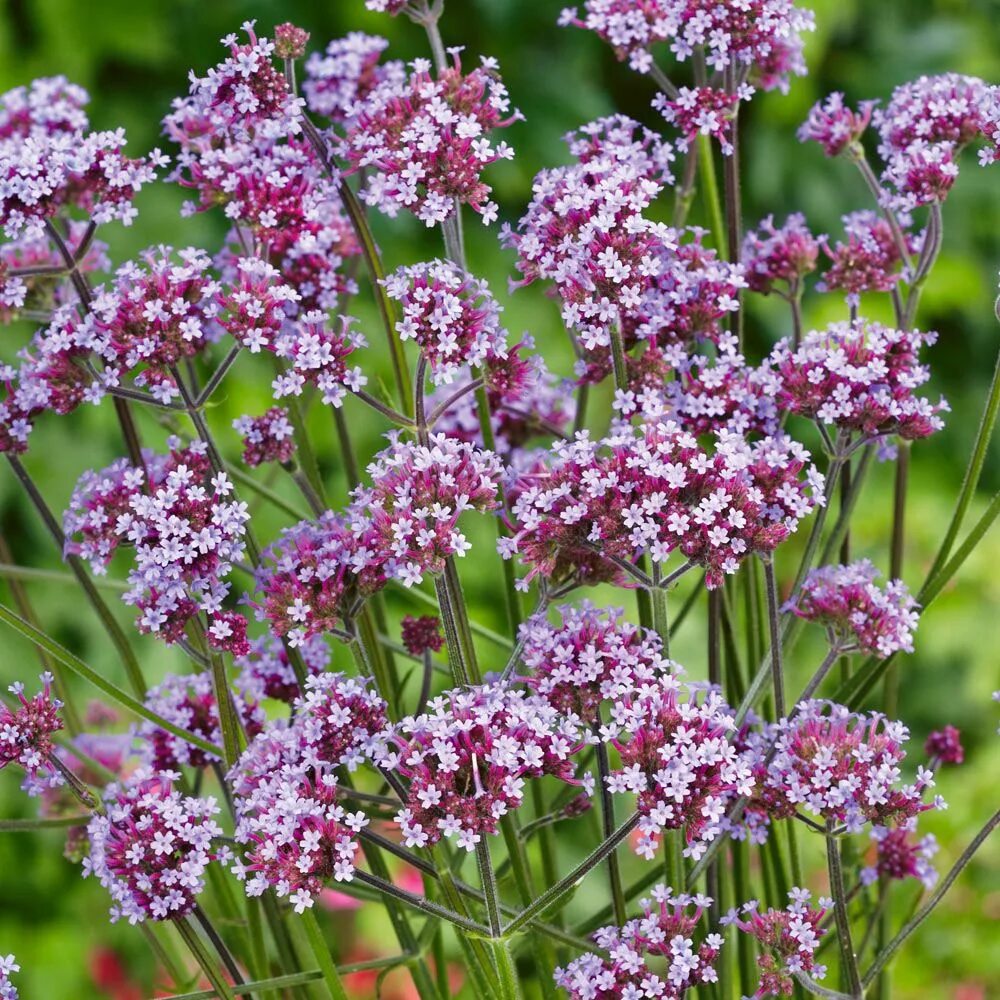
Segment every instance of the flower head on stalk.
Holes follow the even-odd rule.
[[[926,810],[944,805],[938,798],[930,806],[922,801],[924,791],[934,786],[933,773],[921,767],[913,784],[902,785],[900,765],[907,755],[903,746],[910,736],[905,726],[875,713],[869,716],[850,712],[846,707],[829,702],[813,701],[799,703],[797,715],[767,728],[759,740],[751,736],[751,745],[756,748],[755,778],[758,786],[747,812],[751,831],[764,834],[764,829],[756,829],[758,823],[766,824],[770,818],[788,818],[801,811],[818,817],[820,821],[843,825],[849,833],[858,833],[866,822],[884,826],[896,826]]]
[[[61,785],[64,779],[50,759],[54,751],[53,734],[64,728],[59,713],[62,703],[52,695],[53,675],[44,672],[41,676],[42,690],[29,699],[25,696],[23,684],[15,683],[8,689],[19,702],[12,708],[0,701],[0,770],[15,763],[25,771],[25,777],[22,788],[31,796],[41,795],[46,789]]]
[[[408,779],[408,796],[397,818],[405,845],[419,847],[434,845],[444,836],[456,838],[457,845],[471,852],[483,836],[497,833],[499,819],[522,804],[527,779],[551,775],[566,781],[574,781],[573,755],[583,746],[576,725],[539,698],[508,686],[483,686],[450,691],[431,701],[427,714],[402,719],[391,733],[392,745],[383,752],[380,763]]]
[[[281,273],[272,265],[257,257],[244,257],[236,260],[227,285],[220,294],[217,320],[221,328],[242,346],[257,354],[263,349],[274,350],[285,323],[295,312],[302,296],[293,288],[284,282]]]
[[[833,631],[837,641],[884,659],[896,652],[913,652],[912,636],[918,621],[917,605],[906,586],[899,580],[890,581],[883,589],[875,583],[880,574],[869,560],[861,560],[850,564],[826,566],[810,572],[797,596],[787,605],[787,609],[800,618],[820,624]]]
[[[0,96],[0,142],[31,137],[43,138],[61,134],[76,135],[90,127],[85,107],[90,103],[90,96],[84,88],[72,83],[63,75],[32,80],[31,85],[15,87]]]
[[[895,827],[873,826],[871,834],[875,850],[875,859],[873,864],[863,867],[859,873],[863,885],[872,885],[881,877],[894,880],[918,879],[927,890],[937,883],[938,874],[931,861],[936,854],[939,846],[933,834],[917,836],[917,818],[912,818]]]
[[[501,309],[484,281],[473,277],[451,262],[436,260],[427,263],[400,268],[383,280],[387,295],[401,305],[396,328],[401,340],[415,340],[429,366],[432,379],[436,385],[451,383],[465,366],[479,367],[489,358],[503,358],[506,353],[507,334],[500,324]]]
[[[653,100],[653,107],[661,112],[665,120],[680,132],[679,145],[685,150],[702,135],[716,139],[724,155],[731,155],[733,151],[732,141],[734,124],[740,103],[751,99],[755,90],[750,86],[743,83],[735,93],[712,87],[680,87],[675,97],[660,93]]]
[[[250,649],[245,655],[235,658],[234,666],[240,672],[237,687],[244,690],[259,691],[262,697],[273,699],[290,704],[301,694],[301,689],[283,643],[272,636],[265,636],[250,642]],[[327,669],[330,661],[330,650],[326,641],[320,636],[315,636],[299,646],[299,654],[309,675],[319,674]]]
[[[287,463],[291,461],[295,453],[294,431],[287,410],[281,407],[272,407],[259,417],[243,416],[236,419],[233,424],[234,428],[241,436],[243,444],[243,461],[249,467],[254,468],[268,462]]]
[[[924,749],[931,761],[932,768],[939,764],[956,765],[964,763],[964,749],[961,742],[959,730],[955,726],[947,725],[941,730],[932,731],[925,742]]]
[[[819,143],[828,157],[834,157],[857,144],[871,122],[873,112],[878,102],[872,101],[862,101],[855,112],[844,102],[844,94],[834,91],[811,108],[807,119],[798,129],[798,137],[801,142],[814,141]]]
[[[488,133],[509,126],[521,116],[511,109],[508,94],[500,79],[495,59],[482,58],[481,65],[465,75],[457,50],[452,50],[453,62],[432,76],[428,60],[414,60],[412,74],[401,80],[388,76],[371,89],[342,141],[342,152],[352,171],[366,170],[366,179],[360,195],[365,202],[393,218],[403,208],[411,211],[430,227],[453,216],[456,203],[467,204],[487,223],[495,220],[498,208],[489,198],[491,188],[480,178],[484,166],[513,156],[513,149],[505,142],[493,143]]]
[[[217,745],[222,744],[219,708],[210,671],[186,675],[168,674],[164,680],[150,689],[145,698],[145,706],[169,722],[194,733]],[[142,721],[134,730],[144,765],[154,772],[179,771],[183,765],[202,768],[219,763],[220,759],[149,721]],[[230,692],[231,698],[241,724],[250,738],[260,731],[266,718],[251,689]]]
[[[405,649],[416,657],[428,652],[437,652],[444,646],[444,638],[441,632],[441,623],[439,618],[433,615],[416,617],[408,615],[402,619],[401,627],[402,631],[401,638]]]
[[[739,910],[733,909],[720,921],[726,926],[733,926],[757,940],[761,950],[757,960],[761,979],[753,998],[782,997],[791,995],[794,985],[793,975],[803,974],[815,979],[825,978],[826,968],[815,961],[815,955],[825,930],[821,923],[834,904],[832,900],[820,898],[816,908],[809,906],[811,895],[807,889],[794,888],[789,891],[790,904],[784,910],[770,909],[760,912],[760,905],[755,899],[745,903]]]
[[[736,748],[729,737],[735,729],[732,713],[715,690],[699,698],[694,690],[684,690],[676,679],[666,675],[657,682],[641,685],[614,703],[606,731],[621,760],[621,768],[609,775],[608,786],[613,793],[636,793],[640,835],[636,851],[648,859],[653,858],[664,830],[684,830],[684,855],[697,860],[722,831],[726,811],[733,796],[749,794],[752,789],[752,757]]]
[[[840,290],[846,293],[848,302],[853,305],[859,305],[861,294],[867,292],[891,292],[905,274],[900,268],[902,257],[889,223],[881,216],[872,211],[862,210],[842,217],[847,239],[831,245],[828,239],[822,238],[818,241],[831,263],[817,287],[820,292]],[[910,253],[916,250],[919,242],[905,232],[903,238]]]
[[[290,22],[285,22],[275,26],[274,33],[274,52],[279,59],[288,60],[297,60],[303,58],[310,38],[310,33]]]
[[[804,276],[816,270],[819,247],[819,243],[808,228],[805,217],[800,213],[792,213],[780,227],[776,226],[773,215],[764,219],[757,230],[747,233],[744,241],[742,256],[748,286],[751,290],[765,294],[771,293],[780,282],[780,292],[790,294],[798,287]]]
[[[589,952],[555,973],[556,984],[566,991],[571,1000],[613,1000],[619,998],[657,997],[663,1000],[678,1000],[700,985],[718,982],[715,966],[724,941],[719,934],[697,935],[698,926],[712,900],[706,896],[673,895],[672,888],[659,884],[651,890],[651,897],[640,901],[644,916],[631,919],[622,926],[612,925],[598,929],[593,939],[607,957]]]
[[[572,25],[591,30],[613,47],[619,61],[628,60],[631,68],[641,73],[648,73],[654,61],[649,49],[656,43],[669,42],[672,53],[680,62],[690,58],[695,49],[704,47],[706,62],[717,71],[731,67],[744,74],[757,67],[764,87],[787,89],[789,73],[804,75],[801,34],[814,28],[812,12],[797,7],[789,0],[749,0],[739,3],[720,4],[711,0],[586,0],[583,19],[576,8],[566,8],[561,12],[560,24]]]
[[[382,54],[389,46],[388,39],[356,31],[329,42],[324,53],[313,53],[305,64],[306,79],[302,83],[308,109],[313,113],[326,117],[336,126],[350,127],[354,123],[358,111],[370,94],[381,83],[388,80],[400,86],[405,78],[404,63],[395,60],[385,63],[380,62]]]
[[[20,971],[20,967],[12,953],[5,956],[0,956],[0,1000],[18,1000],[19,996],[18,991],[10,979],[11,974]]]
[[[868,321],[833,324],[825,330],[807,333],[796,350],[787,338],[776,346],[768,362],[781,375],[782,383],[777,404],[790,412],[871,439],[895,434],[908,441],[927,437],[944,426],[940,414],[948,408],[943,398],[936,404],[914,392],[930,378],[929,369],[918,361],[919,349],[936,341],[936,334],[899,330]]]
[[[406,11],[411,5],[411,0],[365,0],[365,6],[370,10],[395,16]]]
[[[662,642],[656,634],[625,621],[623,608],[598,609],[588,601],[577,607],[566,605],[558,609],[560,621],[556,624],[534,617],[521,626],[521,659],[529,672],[525,679],[529,687],[563,714],[578,716],[586,724],[596,722],[601,702],[612,702],[624,693],[655,683],[665,674],[676,674],[682,669],[663,655]]]
[[[94,875],[112,896],[111,920],[127,918],[131,924],[152,920],[177,919],[191,912],[205,884],[205,873],[212,860],[224,860],[230,855],[228,849],[216,850],[212,842],[224,832],[213,818],[220,810],[214,798],[194,798],[182,794],[173,786],[179,775],[169,772],[156,773],[141,768],[122,782],[109,785],[104,794],[105,813],[93,815],[88,825],[90,852],[83,862],[84,876]]]

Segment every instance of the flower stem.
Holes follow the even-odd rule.
[[[769,555],[762,558],[764,569],[771,650],[770,658],[771,674],[776,716],[780,720],[786,713],[782,659],[782,639],[779,621],[779,609],[773,557]]]
[[[597,741],[595,748],[600,786],[600,799],[602,822],[602,833],[605,838],[611,837],[615,829],[615,811],[613,794],[608,786],[608,778],[610,774],[610,766],[606,742],[600,732],[600,720],[594,723],[594,734]],[[612,901],[616,923],[621,926],[625,923],[627,916],[620,867],[616,851],[612,850],[607,857],[608,872]]]
[[[842,973],[847,982],[849,996],[855,1000],[862,1000],[864,994],[851,935],[850,921],[847,911],[846,896],[842,872],[839,840],[831,834],[833,823],[828,820],[826,838],[827,864],[831,891],[834,901],[837,930],[840,945],[842,962]]]
[[[348,1000],[348,996],[341,979],[313,910],[309,907],[301,915],[301,920],[305,930],[307,938],[328,990],[333,1000]]]
[[[232,990],[201,940],[197,932],[190,924],[185,917],[174,921],[177,931],[216,992],[219,1000],[232,1000],[233,996]]]

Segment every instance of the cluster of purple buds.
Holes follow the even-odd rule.
[[[465,366],[478,367],[492,359],[505,357],[507,336],[500,324],[500,307],[484,281],[473,277],[454,264],[444,260],[435,260],[427,263],[401,268],[383,280],[387,296],[399,303],[399,317],[395,326],[401,340],[414,340],[427,364],[434,384],[438,385],[452,382]]]
[[[295,453],[294,430],[287,410],[281,407],[272,407],[259,417],[241,416],[234,421],[233,427],[241,436],[243,444],[243,461],[249,467],[253,468],[269,462],[275,462],[283,464],[291,462]]]
[[[12,953],[5,956],[0,956],[0,1000],[19,1000],[19,992],[9,978],[12,973],[20,971],[20,967]]]
[[[138,214],[132,201],[143,186],[155,180],[157,170],[169,161],[156,149],[145,158],[130,159],[122,151],[126,143],[124,130],[92,132],[84,109],[90,98],[85,91],[60,77],[36,80],[29,88],[19,87],[0,96],[0,223],[8,237],[38,238],[45,235],[45,228],[58,213],[74,208],[87,213],[92,223],[101,224],[117,220],[128,226]]]
[[[557,625],[540,618],[529,619],[520,630],[521,659],[528,672],[525,679],[529,687],[557,710],[565,714],[577,716],[590,726],[599,719],[601,705],[616,700],[626,693],[648,684],[655,684],[664,675],[678,673],[681,668],[664,656],[660,638],[655,632],[643,629],[626,621],[621,608],[599,609],[586,600],[579,606],[564,605],[558,609],[559,619]]]
[[[606,956],[589,952],[576,959],[565,968],[556,970],[555,981],[574,1000],[616,1000],[623,998],[657,997],[661,1000],[678,1000],[700,985],[718,982],[715,965],[723,944],[722,936],[713,932],[697,939],[697,928],[712,900],[706,896],[673,895],[671,888],[659,884],[651,890],[651,898],[640,901],[644,916],[631,919],[622,926],[610,925],[594,933],[594,941]]]
[[[540,698],[508,686],[483,686],[451,691],[431,701],[427,714],[402,719],[391,731],[392,744],[376,760],[408,781],[407,798],[397,818],[405,845],[419,848],[435,844],[443,837],[454,837],[458,846],[471,852],[484,836],[496,834],[501,818],[522,804],[527,780],[547,775],[574,782],[573,756],[583,745],[575,723],[566,718]]]
[[[39,795],[47,789],[61,785],[64,779],[51,760],[54,749],[52,735],[64,728],[59,713],[62,704],[52,696],[52,676],[46,673],[41,676],[42,690],[29,699],[25,696],[23,685],[16,683],[8,688],[20,703],[13,708],[0,701],[0,770],[15,763],[25,771],[23,788],[30,795]]]
[[[868,292],[891,292],[905,273],[900,269],[903,262],[900,248],[889,224],[883,217],[871,211],[863,210],[844,215],[843,222],[846,239],[832,245],[825,236],[818,241],[831,262],[816,290],[823,292],[838,290],[845,292],[849,304],[857,307],[860,303],[860,294]],[[902,237],[908,254],[917,249],[917,241],[904,231]]]
[[[114,551],[121,543],[135,548],[135,563],[128,576],[130,588],[122,599],[140,609],[139,631],[158,634],[169,643],[180,641],[189,622],[203,612],[207,617],[207,636],[213,647],[241,654],[247,650],[245,619],[222,608],[230,587],[225,578],[244,553],[245,524],[249,516],[245,504],[232,498],[233,488],[225,472],[214,473],[204,445],[196,442],[183,449],[178,439],[170,439],[168,456],[144,456],[144,469],[136,469],[120,460],[101,473],[88,472],[80,479],[64,517],[68,553],[87,559],[96,573],[104,573]]]
[[[810,906],[810,891],[794,887],[789,893],[790,903],[784,910],[768,909],[761,914],[758,901],[749,901],[738,910],[732,909],[721,921],[724,926],[732,926],[754,938],[760,947],[757,963],[760,970],[760,982],[751,999],[791,996],[795,984],[793,978],[797,974],[807,975],[814,980],[825,978],[826,968],[815,961],[816,953],[825,930],[824,919],[833,906],[833,900],[819,898],[817,909]]]
[[[444,638],[441,632],[441,626],[440,619],[433,615],[417,617],[408,615],[401,620],[401,638],[404,648],[414,656],[422,656],[426,653],[440,651],[444,644]]]
[[[337,771],[341,766],[353,771],[364,759],[384,754],[383,737],[386,727],[385,703],[361,680],[326,672],[309,677],[304,694],[295,700],[291,722],[273,721],[253,740],[229,774],[238,818],[236,840],[245,847],[245,857],[234,864],[237,875],[246,881],[246,892],[253,897],[273,887],[279,897],[289,897],[298,913],[311,906],[327,880],[348,881],[353,878],[358,834],[368,822],[361,812],[347,813],[338,801]]]
[[[352,172],[366,171],[360,198],[393,218],[402,208],[410,211],[429,226],[444,222],[455,213],[457,204],[468,204],[487,224],[497,218],[498,206],[489,199],[491,189],[480,177],[484,167],[499,160],[512,158],[514,150],[505,142],[493,143],[489,134],[520,119],[520,113],[511,110],[508,94],[497,73],[496,60],[484,58],[468,75],[463,72],[458,50],[451,50],[453,64],[442,67],[434,78],[427,60],[414,60],[412,74],[402,79],[391,73],[375,84],[357,110],[339,149]]]
[[[917,604],[904,583],[898,580],[891,581],[883,588],[875,583],[880,574],[869,560],[862,560],[846,565],[832,565],[810,571],[798,595],[787,605],[787,609],[800,618],[822,625],[833,633],[834,641],[841,647],[859,650],[884,658],[896,652],[913,652],[913,634],[918,622]]]
[[[154,773],[140,768],[125,781],[107,786],[104,797],[106,811],[94,815],[87,826],[91,853],[84,859],[83,874],[95,876],[112,896],[111,921],[126,918],[133,924],[148,920],[178,919],[190,913],[205,883],[205,873],[211,861],[226,861],[230,851],[213,847],[213,841],[224,833],[213,817],[220,811],[214,798],[194,798],[182,794],[173,786],[179,775],[170,772]]]
[[[931,861],[938,851],[938,842],[932,833],[919,837],[916,833],[916,819],[912,818],[895,827],[873,826],[871,834],[875,850],[874,864],[864,866],[859,873],[862,884],[871,886],[881,878],[895,880],[918,879],[928,890],[936,884],[938,874]]]
[[[523,585],[540,572],[554,584],[570,579],[586,584],[615,580],[628,582],[626,564],[646,551],[658,567],[677,550],[689,563],[705,567],[707,587],[715,588],[751,554],[769,555],[822,499],[823,478],[808,462],[808,452],[790,439],[775,436],[752,444],[736,438],[719,439],[713,456],[702,449],[695,437],[671,422],[621,428],[597,443],[581,433],[572,443],[556,442],[549,463],[522,476],[512,508],[511,538],[501,540],[500,551],[506,558],[518,553],[530,568]]]
[[[940,764],[957,765],[964,762],[964,750],[960,737],[960,732],[955,726],[945,725],[942,730],[932,731],[925,742],[924,749],[930,760],[930,765],[933,770]]]
[[[319,388],[324,403],[339,407],[349,391],[359,391],[368,381],[360,366],[348,367],[347,360],[354,351],[367,345],[363,335],[351,328],[355,320],[348,316],[341,316],[333,328],[322,310],[312,310],[299,317],[279,334],[274,345],[275,354],[288,362],[288,369],[274,379],[273,390],[276,398],[301,395],[307,383]]]
[[[778,343],[767,362],[782,376],[778,404],[782,408],[847,433],[856,433],[868,440],[895,434],[907,441],[927,437],[944,426],[940,413],[948,408],[943,399],[935,404],[914,392],[931,377],[928,368],[917,360],[920,349],[935,342],[937,334],[898,330],[867,321],[836,323],[824,330],[807,333],[797,350],[787,338]]]
[[[737,795],[749,795],[753,788],[752,757],[735,747],[729,736],[736,730],[732,714],[717,692],[711,691],[699,699],[695,691],[683,692],[677,679],[666,675],[654,684],[645,684],[612,705],[610,722],[606,729],[611,743],[619,753],[622,767],[611,774],[606,782],[613,793],[636,793],[640,835],[635,851],[650,860],[654,857],[663,831],[684,830],[684,855],[697,860],[721,833],[727,809]]]
[[[776,291],[786,296],[798,294],[803,277],[816,269],[819,249],[819,243],[808,228],[805,218],[801,213],[792,213],[779,228],[771,215],[764,219],[757,230],[747,233],[743,244],[742,257],[748,288],[766,295]]]
[[[746,813],[751,834],[766,835],[766,822],[772,818],[789,818],[804,810],[826,824],[843,826],[849,833],[857,833],[866,822],[893,827],[926,810],[944,804],[937,798],[931,806],[922,802],[923,791],[934,786],[932,771],[920,767],[914,784],[902,785],[900,766],[906,755],[903,745],[908,739],[907,727],[878,715],[854,714],[843,706],[821,701],[808,701],[797,705],[797,715],[766,728],[760,740],[750,737],[758,758],[754,768],[757,788]]]
[[[168,674],[164,680],[150,689],[145,697],[145,705],[163,719],[199,736],[216,745],[222,745],[219,707],[210,671],[186,675]],[[180,771],[183,765],[202,769],[219,763],[220,759],[150,721],[143,721],[134,729],[144,766],[155,772]],[[241,725],[250,739],[260,731],[266,719],[265,713],[249,689],[225,692],[231,699]]]
[[[234,666],[239,672],[236,688],[259,693],[259,696],[291,704],[302,692],[287,652],[282,642],[270,635],[250,641],[249,652],[234,659]],[[322,636],[316,636],[300,645],[298,652],[308,675],[315,675],[327,670],[330,660],[330,648]]]
[[[844,94],[834,91],[811,108],[807,119],[798,129],[798,138],[803,142],[814,141],[820,144],[828,157],[834,157],[856,146],[871,122],[872,114],[877,102],[873,101],[862,102],[856,112],[844,103]]]

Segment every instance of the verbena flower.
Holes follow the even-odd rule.
[[[781,290],[790,294],[799,287],[802,278],[816,269],[820,244],[808,228],[805,217],[800,213],[792,213],[780,227],[776,226],[773,215],[764,219],[757,230],[748,232],[744,240],[742,258],[748,286],[751,290],[767,294],[775,290],[775,285],[780,282],[782,286]]]
[[[931,861],[938,851],[938,844],[933,834],[927,834],[922,837],[916,835],[916,819],[912,818],[895,827],[872,826],[871,837],[874,842],[876,856],[873,864],[862,867],[859,874],[862,884],[870,885],[882,878],[895,880],[918,879],[928,890],[937,883],[938,874]]]
[[[953,726],[947,725],[941,730],[932,731],[925,742],[924,749],[931,761],[932,768],[939,764],[956,765],[964,762],[964,749],[961,742],[959,730]]]
[[[869,560],[860,560],[847,565],[832,565],[810,571],[799,592],[786,607],[799,618],[820,624],[833,632],[837,642],[883,658],[898,652],[913,652],[913,633],[918,623],[917,604],[904,583],[898,580],[890,581],[884,588],[876,585],[879,573]]]
[[[433,77],[428,60],[415,60],[409,77],[402,80],[388,76],[375,85],[359,108],[343,142],[342,153],[353,171],[365,170],[365,183],[359,195],[366,203],[393,217],[406,208],[430,227],[453,216],[456,203],[469,205],[488,224],[496,219],[498,208],[489,198],[491,189],[480,177],[485,165],[514,156],[507,142],[492,143],[490,132],[510,125],[521,116],[511,109],[507,92],[499,77],[495,60],[482,58],[481,65],[465,75],[457,50],[452,50],[453,62]]]
[[[31,796],[39,795],[48,788],[57,787],[63,783],[63,778],[50,758],[54,750],[52,735],[64,728],[59,713],[62,703],[52,695],[53,676],[45,672],[41,676],[42,690],[29,699],[25,696],[23,684],[16,683],[8,687],[19,703],[13,709],[0,701],[0,771],[13,763],[24,769],[25,775],[22,787]]]
[[[518,553],[530,569],[523,586],[540,572],[554,583],[571,579],[583,584],[624,579],[621,565],[646,551],[660,565],[675,551],[706,569],[708,587],[716,587],[751,554],[769,554],[821,500],[823,479],[808,463],[808,452],[785,437],[768,438],[754,444],[731,438],[719,439],[714,456],[703,450],[695,437],[669,421],[619,429],[598,443],[581,434],[572,443],[557,442],[544,466],[521,476],[512,506],[512,538],[502,540],[501,553],[508,557]]]
[[[666,675],[655,682],[642,684],[613,703],[607,733],[622,763],[607,779],[608,788],[614,793],[635,793],[640,820],[636,852],[650,860],[654,856],[664,831],[683,830],[685,855],[697,860],[721,833],[726,810],[735,795],[748,795],[752,788],[752,758],[736,747],[729,736],[736,730],[731,711],[715,690],[699,698],[694,690],[683,688],[675,678]]]
[[[592,936],[606,956],[588,952],[555,972],[555,983],[566,991],[571,1000],[638,1000],[642,997],[656,997],[668,1000],[682,997],[699,985],[718,982],[715,967],[723,942],[721,935],[698,933],[698,926],[712,900],[702,895],[673,894],[672,889],[661,884],[652,887],[650,899],[641,899],[642,917],[630,919],[621,927],[614,925],[601,928]]]
[[[301,395],[307,383],[319,388],[324,403],[340,407],[348,392],[360,390],[368,382],[359,365],[351,367],[347,363],[351,353],[367,345],[363,335],[353,329],[353,317],[342,316],[331,326],[324,311],[314,310],[305,313],[285,326],[274,342],[275,355],[288,361],[288,368],[274,379],[272,386],[276,398]]]
[[[94,875],[112,896],[111,920],[127,918],[131,924],[152,920],[179,919],[192,911],[205,884],[205,873],[212,860],[225,860],[229,851],[215,849],[212,842],[224,832],[213,818],[220,810],[214,798],[190,798],[173,787],[178,775],[169,772],[156,773],[141,768],[123,782],[110,785],[104,794],[106,813],[93,815],[88,825],[90,852],[83,865],[84,876]]]
[[[295,289],[284,283],[281,273],[272,265],[257,257],[244,257],[236,260],[226,287],[220,295],[218,321],[222,329],[253,354],[265,349],[274,351],[285,323],[297,310],[301,297]]]
[[[284,646],[280,640],[268,635],[251,641],[249,652],[234,659],[234,667],[240,672],[236,687],[250,691],[259,691],[262,696],[291,704],[301,693],[300,686]],[[320,636],[315,636],[300,646],[298,651],[308,674],[319,674],[327,669],[330,661],[330,650],[326,641]]]
[[[915,783],[902,784],[900,766],[906,755],[904,745],[910,736],[906,727],[875,713],[869,716],[829,702],[811,701],[799,703],[797,715],[765,729],[759,741],[753,740],[758,753],[755,775],[758,787],[748,812],[751,823],[772,818],[787,818],[800,811],[830,823],[844,826],[849,833],[859,832],[865,823],[895,826],[940,803],[923,804],[923,791],[933,786],[933,772],[919,767]]]
[[[408,780],[407,799],[397,818],[405,844],[416,848],[436,844],[443,836],[455,838],[457,845],[471,852],[483,836],[497,833],[499,819],[522,804],[527,780],[549,774],[568,782],[574,780],[573,756],[582,745],[576,726],[541,699],[508,686],[483,686],[450,691],[431,701],[426,714],[402,719],[392,730],[392,746],[383,753],[381,764]]]
[[[556,624],[537,618],[531,618],[521,626],[519,638],[522,643],[521,659],[528,672],[525,679],[530,688],[562,713],[577,715],[587,724],[597,721],[601,704],[613,701],[624,693],[648,684],[655,684],[664,674],[680,672],[680,667],[664,655],[660,638],[656,633],[626,622],[622,608],[599,609],[588,601],[577,607],[566,605],[558,608],[559,620]]]
[[[20,967],[12,953],[5,956],[0,956],[0,1000],[18,1000],[19,994],[16,988],[10,979],[11,974],[20,971]]]
[[[379,62],[389,43],[385,38],[354,31],[342,38],[330,40],[324,53],[313,53],[306,62],[303,90],[308,108],[312,113],[326,117],[335,125],[348,126],[354,122],[357,111],[375,87],[387,79],[399,86],[403,81],[406,71],[401,61]]]
[[[274,50],[278,58],[295,60],[303,58],[310,38],[310,33],[290,22],[285,22],[277,25],[274,30]]]
[[[387,13],[392,16],[405,12],[410,5],[410,0],[365,0],[365,6],[370,10],[378,12]]]
[[[294,429],[289,418],[288,410],[281,407],[271,407],[257,418],[246,415],[237,418],[233,424],[235,430],[241,435],[243,446],[243,461],[249,467],[253,468],[268,462],[289,463],[295,454]]]
[[[760,912],[760,903],[754,899],[744,904],[739,911],[732,909],[722,920],[723,926],[731,925],[754,938],[761,948],[757,961],[760,972],[760,981],[753,998],[790,996],[795,986],[793,975],[801,973],[815,979],[823,979],[827,970],[814,959],[825,929],[821,924],[833,905],[832,900],[820,898],[817,909],[810,906],[811,893],[806,889],[794,888],[789,891],[790,904],[784,910],[770,909]]]
[[[416,617],[408,614],[401,621],[401,640],[407,651],[416,656],[420,656],[427,652],[437,652],[444,646],[444,638],[441,632],[440,618],[432,615]]]
[[[741,102],[750,100],[754,92],[752,87],[743,83],[735,93],[707,86],[695,87],[680,87],[675,97],[669,97],[661,92],[653,99],[653,107],[661,112],[665,120],[680,132],[679,145],[685,150],[701,135],[716,139],[724,155],[731,155],[733,151],[732,138],[733,125]]]
[[[85,108],[90,103],[90,96],[84,88],[72,83],[63,75],[35,79],[27,86],[18,86],[0,96],[0,141],[35,136],[43,137],[61,133],[75,134],[88,129],[89,121]]]
[[[861,101],[857,111],[852,110],[844,101],[844,95],[839,92],[833,92],[812,107],[806,120],[800,127],[797,134],[800,142],[813,141],[820,143],[828,157],[836,156],[858,143],[870,123],[877,101]]]
[[[940,414],[948,408],[943,399],[935,404],[915,391],[930,378],[929,369],[918,361],[919,349],[936,341],[936,334],[897,330],[872,321],[834,323],[825,330],[807,333],[796,350],[787,338],[778,343],[768,360],[783,379],[777,404],[793,413],[872,439],[893,434],[910,441],[928,436],[944,426]]]
[[[500,324],[500,308],[485,281],[473,277],[451,262],[436,260],[398,269],[382,281],[388,297],[400,303],[396,329],[402,341],[414,339],[427,362],[434,384],[451,383],[465,366],[478,367],[489,358],[505,356],[507,335]]]
[[[901,278],[907,275],[901,270],[902,258],[888,221],[873,211],[863,210],[842,217],[847,239],[831,245],[827,237],[818,240],[830,263],[816,289],[823,292],[838,290],[845,292],[849,304],[859,305],[861,294],[867,292],[891,292]],[[905,232],[903,236],[908,251],[912,253],[916,248],[916,241]]]
[[[210,671],[184,675],[168,674],[162,682],[150,688],[144,700],[146,707],[169,722],[203,737],[206,741],[222,746],[222,736],[218,703]],[[144,765],[154,772],[179,771],[182,765],[203,768],[220,762],[220,758],[192,745],[188,741],[169,732],[153,722],[144,720],[134,728]],[[251,739],[265,723],[265,714],[253,695],[252,688],[230,690],[231,700],[243,728]]]

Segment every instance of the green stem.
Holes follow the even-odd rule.
[[[839,842],[831,833],[833,823],[828,823],[828,830],[825,838],[826,842],[827,862],[831,891],[834,901],[837,930],[841,951],[842,973],[847,980],[850,997],[860,1000],[864,995],[851,934],[850,920],[847,912],[846,899],[841,863]]]
[[[701,193],[705,203],[711,229],[718,249],[722,253],[726,245],[724,236],[726,230],[714,160],[714,153],[710,136],[701,133],[698,137],[699,157],[699,165],[701,180]]]
[[[180,936],[211,984],[216,994],[220,1000],[232,1000],[233,992],[194,928],[190,924],[186,918],[182,918],[173,922]]]
[[[302,913],[300,918],[305,930],[307,938],[328,990],[333,1000],[348,1000],[348,996],[312,908],[308,908]]]

